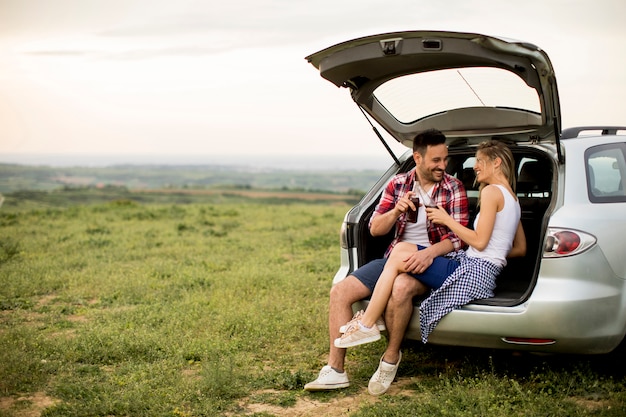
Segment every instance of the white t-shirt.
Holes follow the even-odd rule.
[[[419,187],[416,191],[418,196],[420,199],[420,203],[418,209],[417,222],[415,223],[407,222],[402,237],[402,241],[411,243],[425,247],[431,246],[427,230],[427,218],[424,203],[431,204],[432,198],[431,194],[434,187],[434,185],[426,192],[422,190],[416,181],[416,186]]]
[[[503,185],[496,185],[500,190],[504,197],[504,205],[501,211],[497,212],[493,231],[487,247],[482,252],[470,246],[466,252],[468,256],[472,257],[485,259],[497,265],[505,266],[507,263],[506,257],[511,250],[513,241],[521,215],[521,209],[518,201]],[[480,213],[479,211],[474,223],[475,229],[479,219]]]

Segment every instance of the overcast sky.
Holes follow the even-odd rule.
[[[626,27],[623,23],[626,7],[624,0],[527,0],[521,3],[497,0],[384,0],[322,0],[310,1],[288,0],[0,0],[0,153],[119,154],[215,155],[240,153],[257,155],[298,154],[372,154],[385,152],[345,90],[337,88],[323,78],[303,57],[333,44],[361,36],[400,30],[454,30],[476,32],[528,41],[542,47],[551,58],[557,74],[564,127],[587,124],[626,124],[623,100],[626,95]]]

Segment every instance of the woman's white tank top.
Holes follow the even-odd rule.
[[[489,242],[486,248],[482,252],[470,246],[466,252],[468,256],[472,257],[485,259],[497,265],[504,267],[507,264],[506,257],[511,249],[521,214],[521,209],[518,201],[504,186],[496,184],[504,196],[504,205],[501,211],[497,212],[493,231]],[[479,212],[474,223],[474,229],[479,221],[480,212]]]

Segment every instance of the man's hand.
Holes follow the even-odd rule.
[[[411,192],[407,192],[403,197],[396,202],[394,208],[383,214],[378,215],[373,218],[370,225],[370,232],[372,236],[382,236],[388,233],[394,227],[399,216],[406,212],[409,207],[413,207],[418,208],[409,200],[415,193]]]
[[[409,256],[405,261],[405,267],[406,271],[416,274],[423,273],[433,262],[435,255],[432,255],[430,250],[428,248],[416,251]]]
[[[415,205],[410,199],[416,195],[416,192],[410,191],[404,194],[402,198],[398,200],[394,209],[397,210],[398,214],[397,216],[408,211],[410,209],[415,210],[419,209]]]

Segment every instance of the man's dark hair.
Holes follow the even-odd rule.
[[[436,145],[445,144],[446,138],[444,134],[440,131],[436,129],[428,129],[417,134],[413,141],[413,151],[418,153],[423,156],[425,155],[427,147]]]

